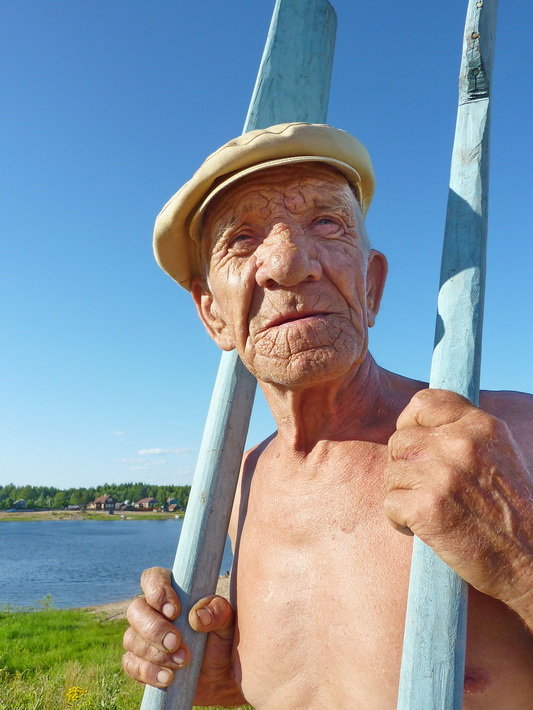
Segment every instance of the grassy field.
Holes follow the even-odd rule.
[[[143,687],[123,675],[120,667],[122,635],[126,627],[125,619],[107,619],[103,616],[86,611],[49,609],[43,611],[21,612],[0,611],[0,710],[139,710]]]

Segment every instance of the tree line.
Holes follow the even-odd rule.
[[[16,501],[21,499],[25,500],[27,508],[43,509],[48,508],[65,508],[70,505],[86,505],[102,495],[111,495],[119,502],[128,501],[132,504],[141,499],[151,497],[162,505],[169,499],[176,499],[178,506],[185,509],[189,498],[190,486],[155,485],[142,483],[105,483],[97,487],[60,489],[53,487],[24,485],[20,486],[11,483],[0,487],[0,509],[5,510],[11,508]]]

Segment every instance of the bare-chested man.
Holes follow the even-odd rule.
[[[386,257],[368,246],[363,216],[372,195],[373,179],[368,155],[360,144],[345,133],[326,126],[287,124],[242,136],[216,152],[169,203],[156,224],[156,252],[162,267],[191,291],[202,321],[221,349],[237,349],[245,365],[257,378],[279,427],[276,433],[245,456],[230,528],[235,556],[231,605],[219,596],[199,601],[189,619],[195,630],[210,632],[196,702],[232,706],[247,701],[259,710],[390,710],[396,705],[412,538],[404,532],[414,532],[470,584],[465,710],[531,710],[533,703],[533,579],[533,539],[531,522],[533,398],[519,393],[485,392],[479,409],[453,393],[436,390],[379,368],[367,350],[367,329],[374,324],[386,275]],[[156,567],[143,573],[144,596],[129,607],[123,666],[134,679],[165,688],[190,658],[170,620],[180,613],[166,571]]]

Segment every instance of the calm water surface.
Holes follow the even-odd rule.
[[[127,599],[140,591],[139,582],[140,573],[147,567],[156,565],[171,567],[182,524],[182,519],[137,521],[118,520],[106,521],[72,521],[0,522],[0,605],[22,606],[35,605],[46,595],[51,594],[54,607],[63,608],[85,606]],[[227,542],[220,571],[224,572],[231,568],[231,550]]]

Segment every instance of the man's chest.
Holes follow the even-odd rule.
[[[238,631],[235,650],[235,667],[246,697],[260,710],[337,708],[395,708],[411,556],[412,539],[393,530],[383,514],[382,459],[373,470],[354,462],[352,479],[344,475],[316,480],[314,486],[285,488],[251,485],[243,500],[235,548],[236,558],[232,581],[238,616]],[[496,601],[479,594],[471,594],[467,667],[468,684],[464,708],[510,708],[519,710],[528,707],[533,693],[530,670],[532,646],[519,621]]]
[[[239,628],[238,661],[243,677],[245,694],[269,695],[274,686],[278,695],[267,702],[264,707],[299,707],[297,702],[288,698],[303,698],[304,707],[353,707],[358,697],[363,704],[378,695],[385,705],[393,703],[401,650],[410,557],[411,539],[400,535],[389,526],[382,512],[383,489],[379,484],[355,486],[343,479],[335,485],[317,485],[317,490],[293,491],[291,495],[273,495],[266,500],[262,487],[251,488],[247,511],[236,546],[237,560],[234,577]],[[310,688],[315,688],[313,703],[309,697]],[[264,705],[256,699],[258,708]]]

